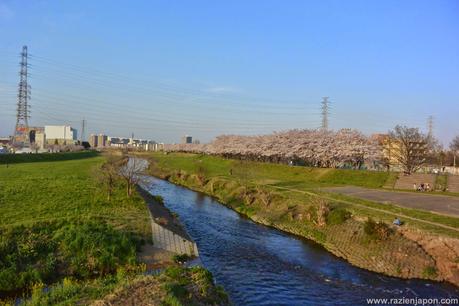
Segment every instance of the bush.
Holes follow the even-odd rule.
[[[228,298],[221,287],[214,285],[212,274],[208,271],[200,267],[187,268],[175,267],[166,269],[164,278],[167,295],[165,302],[166,305],[186,305],[195,304],[194,301],[200,301],[204,304],[209,305],[225,305],[229,304]]]
[[[173,256],[173,261],[177,263],[183,263],[191,259],[192,257],[186,254],[177,254]]]
[[[154,201],[161,205],[164,205],[164,200],[162,196],[158,195],[153,195],[152,197]]]
[[[375,222],[373,219],[369,218],[368,219],[364,224],[364,231],[371,239],[378,240],[384,240],[388,239],[392,232],[392,231],[388,225],[383,222]]]
[[[348,219],[351,217],[351,213],[345,209],[341,207],[338,207],[331,210],[327,217],[327,224],[334,225],[338,225],[343,223]]]
[[[68,160],[83,159],[98,156],[98,152],[92,151],[82,151],[80,152],[73,152],[51,153],[29,154],[0,154],[0,164],[30,163],[31,162],[44,162],[61,161]]]
[[[427,266],[423,271],[422,274],[424,278],[429,278],[429,279],[438,277],[437,276],[437,271],[435,267],[431,266]]]
[[[327,219],[328,215],[330,212],[330,207],[327,201],[319,197],[315,197],[311,199],[311,204],[308,208],[306,212],[307,216],[307,219],[311,221],[315,224],[321,227],[326,225],[327,223]]]

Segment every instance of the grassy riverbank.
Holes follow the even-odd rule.
[[[389,275],[407,278],[422,278],[436,280],[446,280],[459,285],[459,254],[447,251],[459,244],[459,219],[391,205],[383,205],[373,202],[321,192],[319,188],[344,184],[375,188],[383,187],[388,180],[393,180],[393,174],[364,171],[291,167],[285,165],[238,161],[209,156],[175,153],[166,155],[157,153],[152,155],[152,173],[171,181],[211,195],[230,207],[254,220],[313,240],[323,245],[330,251],[357,266]],[[401,217],[405,223],[399,230],[390,225],[396,216]],[[433,241],[437,243],[435,248],[428,244]]]
[[[99,299],[113,291],[137,282],[145,268],[137,258],[144,242],[151,239],[151,231],[149,215],[144,201],[136,192],[131,198],[127,197],[123,181],[119,179],[109,201],[106,192],[96,178],[95,172],[105,160],[102,156],[78,153],[77,155],[48,155],[38,158],[33,155],[25,156],[31,158],[31,164],[23,156],[15,163],[0,166],[0,305],[21,296],[28,297],[32,294],[32,300],[24,300],[25,304],[36,305],[73,304],[78,303],[87,304],[95,299]],[[167,282],[162,277],[148,280],[159,284],[165,298],[174,298],[176,292],[168,290],[171,279]],[[180,286],[187,284],[193,279],[194,272],[185,269],[177,275]],[[177,295],[177,301],[187,305],[186,299]],[[51,285],[51,291],[45,293],[42,289]]]

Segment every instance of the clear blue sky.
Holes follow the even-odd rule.
[[[12,134],[15,121],[15,97],[18,78],[18,54],[23,45],[29,45],[31,70],[32,101],[31,125],[68,123],[80,130],[80,122],[84,117],[88,123],[88,133],[105,133],[115,136],[128,136],[133,132],[139,137],[168,142],[179,141],[180,135],[189,134],[206,142],[221,133],[256,134],[291,128],[317,128],[320,124],[320,101],[323,96],[329,96],[332,103],[330,126],[335,129],[346,127],[357,128],[367,133],[384,132],[398,123],[425,129],[428,115],[434,115],[435,135],[447,144],[459,131],[459,1],[166,1],[18,1],[0,0],[0,135]]]

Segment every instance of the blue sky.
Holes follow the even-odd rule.
[[[332,103],[330,122],[332,128],[357,128],[366,133],[384,132],[399,123],[426,129],[427,116],[434,115],[435,135],[446,144],[459,132],[459,1],[165,1],[18,1],[0,0],[0,135],[12,134],[15,121],[15,97],[18,78],[18,55],[23,45],[28,45],[30,54],[32,97],[31,125],[70,124],[79,129],[83,118],[87,119],[88,133],[105,133],[115,136],[128,136],[133,132],[135,136],[167,142],[179,141],[180,135],[189,134],[205,142],[222,133],[257,134],[292,128],[315,128],[320,126],[320,101],[323,96],[329,96]]]

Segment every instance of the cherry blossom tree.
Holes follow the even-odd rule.
[[[300,130],[296,129],[265,135],[246,136],[236,135],[225,135],[219,136],[209,144],[184,144],[166,145],[165,150],[171,152],[175,151],[218,155],[229,158],[236,158],[244,160],[254,160],[281,163],[299,163],[310,166],[323,167],[337,167],[348,165],[358,169],[365,164],[371,164],[381,159],[381,149],[376,141],[355,130],[347,129],[336,131],[314,130]]]

